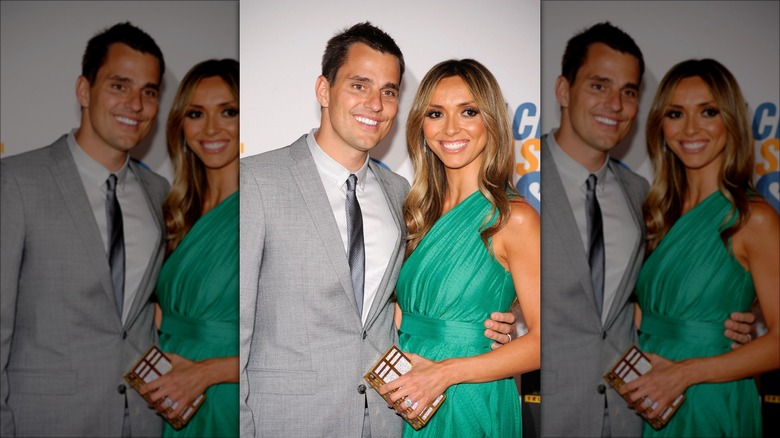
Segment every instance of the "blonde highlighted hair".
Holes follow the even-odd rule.
[[[483,155],[484,159],[479,172],[479,190],[492,205],[491,211],[485,218],[480,229],[480,237],[492,254],[488,239],[499,231],[508,222],[510,211],[509,197],[519,196],[512,185],[514,158],[514,141],[506,103],[496,79],[484,65],[472,59],[444,61],[434,66],[423,78],[414,98],[406,126],[406,137],[408,152],[414,168],[414,178],[412,186],[404,204],[403,210],[408,232],[406,253],[408,257],[440,216],[448,188],[444,165],[432,152],[424,150],[423,122],[434,91],[442,79],[455,76],[463,79],[474,98],[485,125],[488,139]],[[486,227],[497,211],[497,219],[493,225]]]
[[[644,206],[644,216],[647,227],[648,252],[653,250],[681,215],[687,183],[684,165],[674,153],[667,147],[663,132],[663,126],[673,93],[682,79],[698,76],[705,82],[718,108],[727,132],[727,138],[722,166],[719,172],[719,191],[732,203],[732,214],[724,220],[720,236],[725,246],[730,249],[728,241],[746,222],[749,216],[749,198],[755,191],[752,180],[754,163],[753,138],[748,119],[748,109],[736,79],[726,67],[712,59],[682,61],[672,67],[662,80],[656,92],[648,117],[646,132],[647,148],[654,170],[653,182]],[[736,219],[732,225],[725,227],[736,215]]]
[[[167,149],[174,168],[174,178],[172,186],[163,206],[164,217],[167,229],[166,239],[166,248],[168,255],[174,250],[201,215],[203,206],[203,198],[207,190],[207,183],[204,166],[196,154],[188,149],[183,130],[183,125],[194,91],[204,78],[219,77],[226,83],[236,101],[239,102],[239,63],[232,59],[222,59],[220,60],[208,60],[195,65],[183,78],[178,88],[168,117],[166,129]]]

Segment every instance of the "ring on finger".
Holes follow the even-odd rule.
[[[164,407],[167,409],[171,408],[174,404],[174,402],[167,396],[166,396],[162,403],[163,407]]]
[[[654,402],[648,397],[644,397],[642,404],[643,407],[647,409],[650,408],[654,407]],[[655,404],[656,406],[657,404],[657,403]]]
[[[411,399],[407,397],[404,402],[404,404],[407,408],[411,407],[415,404]]]
[[[508,336],[508,341],[507,343],[512,341],[512,337],[511,334],[507,333],[506,335]]]

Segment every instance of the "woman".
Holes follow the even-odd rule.
[[[168,150],[174,165],[174,182],[164,205],[167,233],[168,257],[161,271],[157,285],[160,345],[173,364],[173,370],[141,388],[142,393],[149,392],[159,412],[169,418],[174,418],[204,392],[207,398],[185,427],[177,431],[169,423],[165,423],[164,436],[238,436],[238,323],[238,279],[239,65],[236,60],[224,59],[200,62],[186,74],[177,91],[167,122]]]
[[[780,366],[778,319],[780,281],[778,277],[780,222],[774,210],[756,194],[752,184],[753,142],[744,99],[733,75],[716,60],[686,60],[675,66],[663,77],[648,116],[647,135],[648,151],[655,167],[654,181],[645,205],[649,255],[640,273],[637,286],[640,332],[640,349],[650,353],[653,371],[622,387],[621,393],[630,393],[636,409],[648,410],[649,417],[655,418],[683,391],[687,398],[666,426],[657,431],[645,423],[644,434],[648,436],[761,436],[760,402],[753,376]],[[733,351],[722,333],[722,323],[733,310],[748,311],[756,295],[768,330],[767,334]]]
[[[466,59],[445,61],[433,67],[424,77],[415,97],[407,123],[407,142],[415,173],[413,185],[403,208],[408,230],[407,259],[400,273],[397,288],[398,308],[396,314],[401,349],[407,352],[414,366],[412,371],[380,388],[382,394],[400,387],[391,397],[392,403],[406,396],[414,410],[408,417],[413,418],[445,390],[447,397],[425,427],[417,432],[407,424],[403,435],[516,437],[521,435],[521,414],[517,390],[512,376],[539,368],[539,356],[539,220],[537,212],[519,197],[512,187],[514,142],[502,93],[493,75],[477,61]],[[509,309],[514,299],[518,298],[529,332],[492,352],[481,322],[493,311]],[[402,412],[407,407],[402,404],[397,409]]]

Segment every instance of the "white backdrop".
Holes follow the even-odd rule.
[[[759,191],[776,210],[780,212],[780,119],[778,112],[780,97],[780,2],[754,1],[675,2],[669,1],[596,2],[582,1],[542,1],[542,132],[546,133],[559,125],[559,108],[554,95],[554,82],[560,71],[560,64],[566,41],[576,33],[598,22],[609,21],[631,35],[642,50],[646,65],[640,97],[640,108],[634,128],[613,155],[650,181],[653,169],[647,156],[644,138],[645,122],[654,93],[664,74],[677,62],[692,58],[714,58],[726,66],[736,77],[748,102],[756,142],[756,179]]]
[[[81,71],[81,59],[88,40],[96,33],[119,22],[129,21],[151,35],[162,50],[166,63],[161,102],[157,121],[150,136],[132,152],[133,156],[170,181],[172,177],[172,169],[165,145],[165,121],[179,81],[194,64],[209,58],[238,58],[238,1],[108,1],[104,2],[84,1],[4,1],[0,2],[0,63],[2,70],[0,77],[0,157],[5,157],[48,145],[80,124],[80,109],[75,96],[75,82]]]
[[[334,34],[355,23],[368,20],[392,36],[403,52],[406,64],[402,85],[399,113],[391,133],[370,155],[411,181],[413,170],[407,155],[403,131],[412,99],[422,77],[435,63],[452,58],[473,58],[484,64],[497,78],[516,124],[516,152],[523,174],[534,173],[538,182],[538,145],[527,162],[522,157],[524,143],[527,157],[529,145],[522,141],[537,135],[539,99],[539,38],[540,8],[538,0],[493,0],[487,3],[470,0],[398,0],[380,3],[337,0],[322,2],[293,0],[282,2],[241,2],[241,47],[242,157],[286,146],[320,124],[320,110],[314,94],[315,81],[321,71],[320,63],[326,43]],[[532,188],[538,193],[538,184]]]

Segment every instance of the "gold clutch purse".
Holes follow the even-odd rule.
[[[408,358],[395,346],[391,346],[381,358],[364,377],[367,383],[376,390],[381,386],[398,378],[412,369],[412,365]],[[401,415],[416,431],[425,426],[432,416],[438,409],[446,398],[446,394],[440,394],[431,405],[425,407],[419,415],[412,419],[408,419],[406,415],[413,411],[415,406],[408,406],[405,411]],[[394,402],[393,408],[406,401],[406,396]],[[389,395],[396,391],[392,391],[386,394],[380,394],[389,404]]]
[[[152,345],[143,356],[131,369],[123,378],[137,391],[139,387],[154,380],[172,370],[172,365],[168,359],[157,346]],[[205,399],[205,395],[201,394],[189,407],[185,409],[176,417],[172,419],[163,416],[177,431],[186,425]],[[148,394],[143,396],[147,403],[153,404]]]

